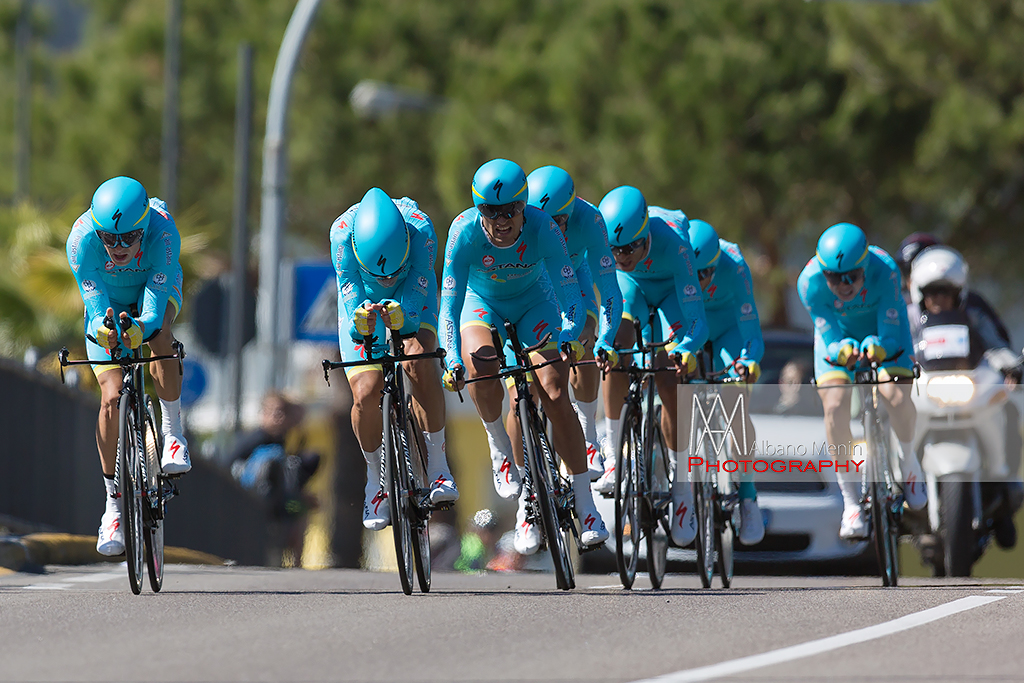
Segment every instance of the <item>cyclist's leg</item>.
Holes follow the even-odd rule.
[[[629,379],[625,373],[613,372],[604,377],[603,392],[606,428],[606,440],[604,446],[604,473],[595,483],[594,487],[596,491],[607,494],[613,492],[615,481],[615,450],[618,446],[621,429],[620,419],[623,405],[628,391]],[[623,315],[615,341],[618,348],[623,349],[633,348],[636,342],[633,321],[638,319],[645,325],[648,313],[648,303],[636,280],[622,271],[616,271],[617,279],[623,298]],[[620,365],[628,365],[632,356],[623,355],[620,359]]]
[[[431,484],[431,501],[435,503],[456,501],[459,495],[447,462],[445,448],[445,399],[438,372],[438,363],[434,358],[415,361],[409,361],[403,364],[410,383],[413,407],[422,430],[427,451],[427,476]],[[419,329],[415,336],[405,340],[405,353],[412,355],[431,352],[437,349],[436,326],[436,314],[429,319],[421,321]]]
[[[161,464],[165,474],[182,474],[190,470],[191,466],[187,442],[184,436],[180,408],[181,378],[177,359],[152,363],[149,367],[161,408],[161,428],[164,438],[164,445]],[[161,328],[153,333],[147,331],[148,337],[146,341],[154,355],[174,355],[173,340],[171,326],[182,305],[181,294],[182,272],[179,268],[174,286],[172,288],[163,316]],[[141,311],[145,291],[140,296],[138,306]]]
[[[499,379],[468,384],[468,390],[486,431],[492,463],[494,486],[500,497],[510,499],[518,496],[521,489],[521,478],[513,456],[513,446],[503,422],[502,408],[504,391]],[[497,356],[503,349],[495,349],[489,327],[493,324],[503,336],[503,312],[496,303],[485,299],[470,289],[466,293],[460,321],[460,329],[463,351],[463,363],[469,379],[496,374],[499,368]],[[481,360],[481,358],[494,358],[494,360]]]
[[[818,393],[823,405],[827,446],[826,453],[836,461],[836,477],[842,493],[844,504],[840,536],[849,539],[867,538],[869,532],[867,521],[861,513],[860,502],[861,495],[859,474],[854,463],[855,458],[852,452],[851,409],[853,374],[843,368],[834,367],[828,363],[825,344],[819,335],[815,334],[814,349],[814,368]]]
[[[117,497],[117,483],[115,477],[115,466],[117,455],[120,390],[122,386],[122,374],[119,366],[92,366],[101,390],[101,399],[96,431],[96,438],[106,494],[104,511],[98,533],[97,551],[105,555],[119,555],[124,552],[123,533],[121,526],[121,501]],[[111,356],[107,350],[86,339],[87,358],[96,361],[110,360]],[[116,315],[125,309],[115,304]]]
[[[365,528],[376,531],[385,528],[390,522],[390,508],[386,500],[387,494],[380,484],[383,449],[382,435],[383,431],[383,418],[380,406],[380,398],[383,387],[382,367],[378,365],[350,367],[345,370],[353,398],[350,420],[366,465],[366,483],[364,489],[363,524]],[[340,353],[343,362],[351,362],[367,358],[363,343],[352,340],[346,332],[339,335]]]
[[[887,383],[879,385],[879,393],[886,405],[889,414],[891,426],[900,444],[900,467],[904,482],[904,495],[909,508],[916,510],[924,508],[927,503],[927,488],[924,474],[913,448],[913,439],[916,427],[916,410],[911,397],[913,371],[910,359],[904,355],[891,364],[885,364],[879,374],[881,379],[894,376],[908,377],[905,383]]]
[[[600,372],[595,364],[578,365],[575,373],[570,373],[570,381],[573,391],[573,402],[584,433],[589,474],[592,480],[598,479],[603,473],[603,459],[601,455],[596,433],[597,406],[600,380]],[[577,272],[580,280],[581,295],[587,314],[584,330],[578,339],[585,345],[585,352],[582,360],[592,361],[595,357],[593,350],[597,336],[598,322],[598,306],[595,295],[594,285],[586,268],[582,268]]]

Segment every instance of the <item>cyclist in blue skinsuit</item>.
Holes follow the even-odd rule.
[[[825,413],[826,439],[840,457],[851,454],[851,393],[845,386],[853,382],[852,371],[861,359],[882,364],[881,380],[895,375],[913,376],[912,345],[905,304],[901,294],[900,273],[894,260],[880,248],[868,245],[863,231],[855,225],[841,222],[825,230],[819,239],[815,257],[808,262],[798,279],[798,293],[814,324],[815,376]],[[924,477],[911,445],[915,430],[916,410],[910,398],[911,381],[904,384],[884,383],[878,387],[889,413],[892,427],[900,443],[905,500],[911,509],[922,509],[927,502]],[[859,477],[837,471],[845,506],[840,533],[841,538],[858,539],[868,537],[868,523],[860,514]],[[885,362],[901,351],[898,358]]]
[[[330,230],[331,250],[338,283],[339,341],[343,362],[365,359],[364,336],[375,335],[374,353],[386,352],[384,330],[376,327],[378,317],[382,325],[404,337],[404,352],[413,355],[437,349],[437,281],[433,268],[436,252],[436,236],[431,220],[411,198],[393,200],[380,188],[371,188],[362,199],[335,220]],[[379,401],[384,382],[380,365],[346,368],[354,402],[350,418],[367,466],[367,481],[364,493],[363,525],[370,530],[381,530],[390,523],[390,506],[386,504],[387,492],[380,489],[383,420]],[[413,405],[422,428],[428,456],[428,477],[431,482],[430,500],[434,503],[453,502],[460,497],[445,458],[445,403],[434,359],[404,362],[403,366],[411,384]]]
[[[673,510],[672,540],[681,547],[690,544],[696,533],[692,489],[685,469],[689,450],[681,447],[688,435],[690,410],[677,411],[678,377],[684,377],[696,371],[696,353],[707,339],[708,333],[694,255],[688,240],[688,219],[682,212],[650,207],[639,190],[630,186],[621,186],[608,193],[598,206],[606,222],[610,246],[618,269],[617,276],[624,300],[623,319],[615,340],[620,348],[631,348],[635,342],[632,320],[643,320],[642,334],[647,341],[672,341],[655,358],[655,367],[677,366],[677,374],[657,373],[655,380],[662,403],[661,426],[672,461],[678,464],[672,486]],[[628,386],[628,377],[622,373],[609,373],[604,384],[605,404],[609,452],[605,454],[605,473],[595,485],[597,490],[610,494],[615,483],[615,458],[612,452],[618,448],[621,428],[620,417]],[[648,312],[651,307],[656,309],[653,328],[648,323]],[[601,362],[602,367],[609,368],[610,362]],[[684,424],[679,424],[680,412]]]
[[[180,237],[164,201],[149,197],[140,182],[127,177],[117,177],[102,183],[93,195],[91,207],[77,219],[66,242],[67,258],[79,286],[85,307],[85,333],[96,341],[85,341],[89,360],[111,360],[113,347],[135,349],[147,342],[154,355],[174,355],[171,325],[182,304],[182,270],[179,264]],[[121,555],[124,551],[123,534],[120,523],[121,511],[114,478],[118,433],[118,405],[123,378],[117,366],[93,366],[102,393],[96,436],[107,495],[97,542],[97,551],[106,556]],[[183,474],[191,468],[187,444],[183,434],[180,413],[181,379],[176,361],[162,361],[149,365],[161,409],[164,443],[161,464],[165,474]],[[111,330],[104,322],[107,317],[121,319]]]
[[[564,234],[571,262],[577,276],[587,316],[580,340],[585,346],[584,360],[593,360],[595,353],[602,350],[614,356],[613,346],[622,312],[622,297],[618,286],[614,261],[609,248],[604,220],[599,211],[590,203],[576,196],[573,180],[565,170],[555,166],[545,166],[532,171],[527,178],[529,187],[529,204],[544,211],[553,218]],[[584,433],[589,471],[592,480],[599,479],[603,472],[603,459],[597,442],[596,419],[600,372],[595,365],[582,365],[570,377],[575,398],[574,403]],[[600,294],[600,306],[595,295],[595,284]],[[600,310],[600,336],[598,336],[598,310]]]
[[[545,361],[559,357],[569,360],[583,356],[578,338],[586,315],[561,231],[546,213],[526,204],[528,193],[526,175],[516,163],[499,158],[483,164],[474,175],[472,187],[474,206],[456,217],[449,231],[443,271],[440,319],[442,342],[447,351],[444,386],[452,391],[462,389],[466,367],[471,378],[495,374],[498,369],[495,353],[489,327],[493,323],[504,336],[503,321],[507,319],[515,325],[523,347],[537,345],[549,332],[554,340],[534,355]],[[569,400],[567,363],[556,363],[535,371],[538,393],[545,412],[554,425],[553,445],[572,474],[576,511],[582,524],[581,542],[586,546],[602,543],[609,535],[594,504],[587,469],[583,434]],[[540,543],[539,532],[525,520],[525,499],[521,492],[522,464],[521,439],[511,439],[501,418],[503,391],[497,380],[470,384],[470,393],[488,435],[496,491],[502,498],[520,497],[514,546],[522,554],[536,553]],[[512,414],[508,423],[514,437],[518,434]]]
[[[688,234],[696,258],[697,274],[702,290],[704,308],[714,353],[714,371],[729,369],[730,375],[743,378],[745,382],[755,383],[760,373],[759,363],[764,354],[764,345],[750,271],[738,246],[719,237],[714,228],[705,221],[690,219]],[[764,522],[757,503],[752,471],[739,471],[740,520],[739,539],[745,545],[757,545],[764,537]],[[722,385],[719,391],[730,412],[742,391],[734,385]],[[754,428],[749,411],[745,411],[746,433],[745,455],[749,458],[756,442]]]

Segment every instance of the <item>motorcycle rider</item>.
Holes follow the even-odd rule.
[[[928,317],[957,309],[964,311],[967,317],[972,346],[979,346],[972,354],[984,359],[990,366],[1004,374],[1006,385],[1016,386],[1020,379],[1017,355],[1009,348],[1007,340],[993,319],[976,309],[973,314],[969,304],[968,265],[959,252],[947,246],[937,245],[924,248],[913,260],[909,281],[909,292],[913,303],[920,313],[914,336],[915,349],[921,340],[921,322],[927,323]],[[1024,492],[1019,473],[1020,453],[1018,423],[1010,423],[1006,432],[1017,434],[1016,459],[1006,458],[1009,469],[1007,484],[1010,512],[997,520],[994,529],[995,540],[1002,549],[1015,547],[1017,534],[1012,515],[1020,507]],[[1008,452],[1014,448],[1008,444]]]

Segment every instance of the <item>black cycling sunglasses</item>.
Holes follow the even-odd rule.
[[[523,212],[526,204],[523,200],[513,202],[499,205],[481,204],[476,206],[483,217],[490,219],[494,219],[500,217],[511,219]]]
[[[699,280],[704,280],[709,278],[713,276],[716,270],[716,266],[711,266],[697,271],[697,275]]]
[[[643,247],[648,237],[645,236],[625,245],[619,246],[612,246],[611,251],[616,255],[629,255]]]
[[[864,268],[858,268],[853,270],[841,273],[830,271],[822,271],[826,279],[830,285],[837,286],[841,284],[852,285],[862,280],[864,276]]]
[[[122,234],[114,233],[98,230],[96,230],[96,233],[107,248],[115,248],[120,245],[125,248],[129,248],[141,240],[144,230],[142,229],[137,229]]]
[[[960,295],[961,289],[955,286],[946,284],[941,284],[937,285],[931,285],[921,288],[921,293],[923,297],[933,297],[945,295],[955,299]]]

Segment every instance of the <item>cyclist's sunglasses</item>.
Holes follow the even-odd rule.
[[[554,222],[564,231],[566,228],[569,217],[567,214],[561,214],[553,217]]]
[[[612,246],[611,251],[616,255],[629,255],[643,247],[648,237],[644,236],[628,244],[620,246]]]
[[[711,278],[714,274],[717,266],[710,266],[703,269],[698,270],[697,273],[698,279],[702,281]]]
[[[128,248],[140,241],[144,233],[144,229],[137,229],[121,234],[114,233],[98,230],[96,230],[96,233],[106,247],[113,248],[120,246]]]
[[[525,201],[520,200],[513,202],[499,205],[481,204],[477,207],[480,213],[486,218],[491,219],[495,219],[499,217],[510,219],[523,212],[526,204]]]
[[[864,276],[864,268],[858,268],[853,270],[841,273],[830,271],[823,271],[824,276],[830,285],[837,286],[841,284],[848,285],[852,285],[862,280]]]

